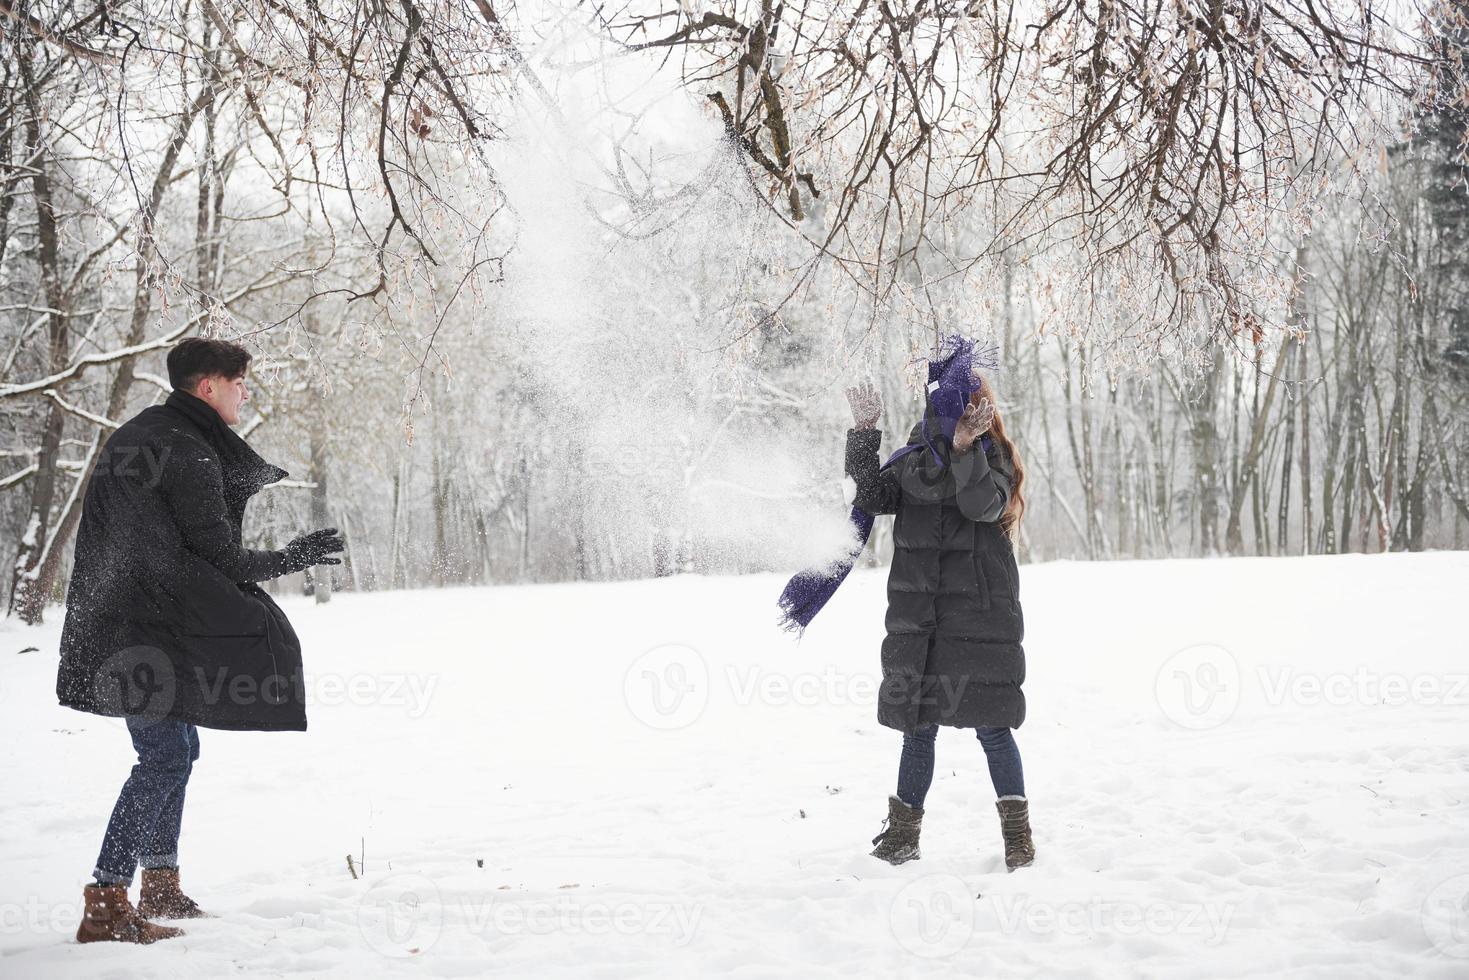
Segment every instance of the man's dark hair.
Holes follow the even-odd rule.
[[[244,377],[253,356],[241,346],[224,340],[197,338],[189,338],[174,346],[167,355],[167,366],[170,383],[175,390],[190,392],[206,377],[223,377],[231,380]]]

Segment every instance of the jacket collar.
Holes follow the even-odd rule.
[[[165,401],[165,406],[180,413],[196,426],[220,456],[220,463],[251,485],[248,492],[252,493],[264,486],[280,481],[289,475],[287,471],[267,462],[223,421],[222,417],[208,403],[186,392],[174,390]]]
[[[222,419],[212,406],[192,394],[176,389],[166,398],[165,405],[178,411],[190,419],[204,434],[212,436],[217,428],[225,427]]]

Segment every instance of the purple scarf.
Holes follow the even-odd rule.
[[[857,507],[853,507],[848,517],[856,532],[857,542],[847,555],[833,565],[829,571],[821,569],[809,569],[799,572],[789,580],[778,600],[781,611],[780,625],[785,630],[801,636],[814,617],[834,594],[853,568],[857,558],[865,548],[874,523],[874,516]],[[921,443],[911,443],[899,449],[879,470],[886,469],[908,453],[926,447]]]
[[[976,353],[972,342],[957,335],[944,339],[935,358],[929,360],[927,402],[921,429],[921,441],[913,441],[897,450],[880,468],[880,473],[911,452],[926,448],[942,468],[945,456],[938,452],[929,435],[930,418],[936,415],[941,433],[951,444],[957,423],[973,392],[979,388],[978,368],[995,369],[998,364],[998,348],[988,347]],[[783,629],[800,635],[834,594],[853,568],[857,558],[865,548],[874,523],[874,516],[854,506],[848,516],[856,533],[857,545],[828,569],[808,569],[798,573],[787,583],[778,600],[781,611],[780,624]],[[992,443],[987,432],[981,439],[983,449],[989,453]]]

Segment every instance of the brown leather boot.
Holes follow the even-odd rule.
[[[86,943],[107,941],[147,944],[180,935],[182,930],[158,925],[147,921],[130,903],[126,885],[101,886],[89,885],[84,888],[84,912],[77,934],[77,943]]]
[[[881,832],[872,841],[876,846],[870,854],[894,865],[921,858],[919,841],[924,810],[910,806],[894,795],[889,795],[889,815]]]
[[[179,870],[175,868],[144,868],[142,872],[142,878],[138,911],[144,918],[182,919],[189,918],[203,918],[209,916],[195,902],[181,891]]]
[[[1024,799],[999,799],[996,804],[1001,820],[1007,870],[1011,871],[1028,866],[1034,861],[1035,852],[1028,817],[1028,801]]]

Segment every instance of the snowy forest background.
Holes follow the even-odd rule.
[[[110,428],[167,394],[161,352],[191,333],[237,339],[256,353],[244,430],[263,455],[293,474],[252,505],[247,543],[274,548],[309,526],[342,527],[349,550],[329,581],[283,580],[276,589],[373,589],[790,569],[833,555],[846,533],[840,481],[848,383],[872,376],[884,390],[888,444],[903,441],[920,405],[915,369],[938,335],[956,330],[1000,344],[999,405],[1028,472],[1020,561],[1464,549],[1469,528],[1469,320],[1463,51],[1469,44],[1461,1],[1385,11],[1365,3],[1070,0],[1002,4],[851,0],[791,6],[760,0],[502,4],[481,0],[0,1],[0,545],[9,614],[33,621],[63,595],[81,488]]]

